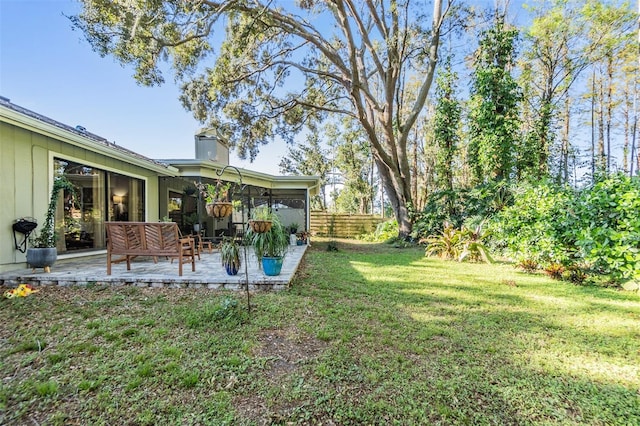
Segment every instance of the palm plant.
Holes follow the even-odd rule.
[[[424,253],[428,256],[436,255],[444,259],[457,260],[460,262],[468,258],[477,261],[482,260],[488,263],[494,262],[488,250],[483,241],[488,234],[482,230],[482,223],[473,229],[463,226],[458,231],[450,222],[445,222],[443,230],[437,235],[433,235],[419,241],[422,243],[427,243],[427,247]]]

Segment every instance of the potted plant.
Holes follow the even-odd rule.
[[[72,198],[75,194],[75,186],[63,176],[60,176],[55,178],[45,219],[42,229],[32,241],[32,247],[27,250],[26,257],[27,263],[33,268],[44,268],[45,272],[50,272],[50,268],[55,262],[57,258],[57,247],[56,249],[57,234],[55,228],[55,215],[60,191],[65,190],[70,191]]]
[[[303,245],[307,244],[308,234],[307,232],[303,231],[296,233],[296,244],[299,245]]]
[[[185,227],[185,232],[190,232],[193,230],[194,233],[198,233],[200,229],[200,226],[198,214],[195,212],[193,212],[189,214],[183,214],[183,220]]]
[[[229,200],[229,194],[232,183],[219,180],[217,180],[215,184],[196,182],[195,184],[206,203],[205,207],[209,216],[217,218],[221,218],[229,216],[233,210],[233,205]]]
[[[224,267],[228,275],[237,275],[241,265],[240,254],[240,246],[235,238],[231,237],[225,237],[222,242],[220,248],[222,266]]]
[[[269,230],[265,232],[256,232],[253,228],[249,228],[246,235],[247,241],[253,246],[257,259],[265,274],[271,276],[279,275],[281,271],[283,260],[289,245],[289,237],[284,227],[281,223],[277,215],[271,214],[271,226]]]
[[[261,233],[268,232],[272,225],[274,216],[270,210],[267,206],[261,206],[252,210],[251,215],[252,219],[248,222],[251,228],[255,233]]]
[[[296,234],[298,230],[299,224],[295,222],[290,224],[288,228],[289,234],[290,245],[296,245],[297,243],[297,238]]]

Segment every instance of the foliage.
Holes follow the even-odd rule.
[[[398,225],[396,220],[392,219],[379,223],[376,227],[375,231],[369,234],[359,235],[357,238],[364,241],[375,242],[385,242],[392,241],[396,239],[398,234]]]
[[[607,275],[618,281],[640,277],[640,215],[640,181],[638,177],[630,178],[622,174],[616,174],[597,183],[592,187],[582,191],[572,204],[565,224],[563,224],[564,231],[563,235],[567,243],[575,244],[577,258],[593,265],[594,270]]]
[[[245,236],[247,243],[252,245],[259,263],[259,265],[263,257],[283,257],[287,252],[290,242],[289,235],[276,214],[271,214],[272,227],[266,232],[261,233],[255,232],[250,226]]]
[[[435,141],[438,146],[437,159],[435,167],[436,177],[436,181],[438,189],[452,191],[453,187],[454,161],[455,154],[458,148],[460,138],[459,133],[461,122],[462,107],[460,101],[455,98],[457,75],[451,68],[451,59],[450,57],[445,61],[444,70],[437,78],[436,97],[437,103],[435,108],[434,125],[434,137]]]
[[[331,171],[332,164],[329,158],[329,152],[321,146],[321,141],[318,133],[310,133],[306,138],[306,143],[297,145],[296,147],[288,146],[288,154],[282,158],[279,164],[280,172],[284,174],[297,175],[318,176],[320,179],[320,198],[312,200],[312,203],[320,204],[314,208],[322,210],[326,209],[327,205],[326,198],[326,188],[329,182],[329,174]]]
[[[241,263],[240,250],[240,246],[236,238],[230,237],[225,237],[220,245],[221,263],[223,267],[229,267],[230,269],[234,269],[239,270]]]
[[[460,230],[462,247],[458,261],[462,261],[468,258],[475,261],[483,261],[486,263],[493,263],[494,261],[485,243],[489,233],[483,230],[483,225],[482,223],[473,228],[469,228],[463,225]]]
[[[479,47],[476,53],[470,107],[470,130],[469,163],[473,169],[476,182],[481,183],[496,180],[510,179],[514,169],[514,149],[518,136],[520,123],[519,119],[518,104],[521,99],[521,94],[517,83],[511,74],[516,54],[515,45],[519,30],[507,26],[502,17],[497,17],[493,26],[481,34]]]
[[[427,244],[425,251],[426,256],[432,256],[434,255],[444,259],[450,260],[460,258],[462,241],[461,240],[462,234],[450,223],[445,223],[442,231],[440,231],[439,235],[433,235],[418,241],[422,244]]]
[[[299,224],[297,222],[293,222],[287,227],[288,229],[288,233],[291,234],[295,234],[297,233],[299,228]]]
[[[410,190],[411,172],[407,158],[407,140],[426,102],[436,69],[441,25],[448,10],[441,0],[434,1],[431,16],[426,16],[423,3],[407,1],[400,8],[394,0],[367,4],[305,1],[297,2],[187,2],[175,0],[147,2],[114,2],[103,0],[83,0],[83,10],[71,19],[76,29],[81,30],[94,49],[103,55],[111,55],[122,63],[134,65],[137,80],[147,86],[164,82],[161,70],[163,61],[170,61],[176,78],[182,85],[181,102],[197,119],[210,127],[220,129],[241,158],[255,159],[261,145],[280,137],[289,142],[306,126],[315,132],[317,123],[329,115],[354,118],[366,134],[400,226],[400,232],[407,236],[412,228],[405,206],[412,202]],[[405,94],[405,75],[419,76],[419,85],[412,97]],[[291,84],[292,79],[302,84]]]
[[[437,256],[444,259],[462,262],[466,259],[477,261],[481,260],[487,263],[492,263],[493,261],[488,249],[483,242],[487,237],[487,233],[482,230],[482,224],[473,229],[463,226],[458,230],[450,223],[445,223],[441,232],[437,235],[433,235],[420,240],[420,243],[427,244],[425,251],[426,256]]]
[[[502,253],[518,262],[525,260],[535,261],[539,264],[544,265],[550,262],[568,262],[572,256],[571,249],[564,244],[562,235],[568,204],[575,195],[571,190],[546,182],[534,184],[523,183],[514,189],[514,204],[506,208],[495,216],[490,222],[489,227],[492,234],[492,247],[503,249]]]
[[[195,182],[195,185],[198,190],[203,198],[208,204],[216,202],[229,202],[229,196],[232,185],[232,182],[223,181],[218,179],[214,184],[209,183]]]
[[[560,263],[553,263],[553,262],[544,267],[544,271],[548,276],[552,278],[557,280],[562,279],[562,277],[566,269],[564,265]]]
[[[339,172],[342,186],[334,201],[335,210],[339,212],[359,214],[365,214],[370,213],[373,194],[374,189],[370,181],[370,177],[373,172],[372,155],[370,144],[364,132],[353,119],[343,119],[340,127],[334,126],[326,126],[326,134],[333,153],[332,167]]]
[[[535,184],[521,185],[516,192],[514,204],[497,215],[491,222],[492,246],[504,249],[504,254],[518,261],[529,260],[537,262],[544,266],[562,263],[566,268],[577,264],[582,265],[580,269],[607,276],[615,282],[637,278],[640,270],[640,221],[637,216],[640,209],[640,179],[617,174],[579,191],[575,191],[546,182]],[[572,281],[583,282],[584,278],[576,271],[568,270]]]
[[[568,266],[562,271],[561,276],[563,280],[568,281],[574,284],[579,285],[583,284],[587,280],[588,276],[587,272],[589,269],[584,264],[574,263]]]
[[[185,226],[187,226],[189,231],[192,230],[194,225],[199,223],[200,218],[199,217],[197,213],[198,212],[193,212],[189,214],[184,214],[182,215]],[[164,217],[163,220],[164,222]],[[172,220],[167,220],[170,221]]]
[[[497,213],[513,202],[510,186],[504,181],[498,181],[479,185],[470,189],[458,189],[450,191],[435,191],[429,195],[423,210],[416,218],[412,235],[414,239],[424,238],[441,230],[444,223],[450,223],[457,228],[461,226],[471,218],[481,218],[480,221]]]
[[[40,248],[52,248],[56,247],[56,243],[58,236],[55,227],[55,217],[60,191],[68,191],[72,199],[75,197],[76,191],[75,187],[65,176],[57,176],[54,180],[53,188],[50,195],[50,199],[43,226],[39,233],[33,240],[33,247]]]
[[[251,219],[258,221],[272,221],[276,215],[272,213],[271,209],[268,206],[264,205],[255,208],[251,210]]]
[[[538,270],[540,266],[538,262],[534,260],[530,259],[521,259],[515,266],[520,269],[528,273],[533,273]]]

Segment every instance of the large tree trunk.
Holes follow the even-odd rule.
[[[404,239],[408,238],[411,233],[413,224],[411,220],[407,206],[411,202],[410,193],[410,180],[399,177],[399,171],[391,172],[387,166],[376,158],[376,165],[379,171],[384,189],[392,207],[396,219],[398,223],[399,231],[398,237]]]

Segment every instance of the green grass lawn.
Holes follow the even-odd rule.
[[[46,288],[26,298],[0,300],[0,424],[211,424],[340,424],[450,424],[489,425],[549,424],[640,425],[640,296],[598,287],[581,287],[519,272],[509,265],[461,264],[424,257],[421,248],[400,249],[385,245],[340,241],[340,252],[326,252],[322,243],[314,243],[290,291],[253,294],[251,316],[247,315],[244,295],[199,290],[120,288]]]

